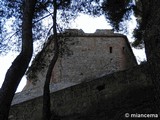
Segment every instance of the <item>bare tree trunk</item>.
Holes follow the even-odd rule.
[[[50,106],[51,108],[50,101],[50,87],[49,89],[50,81],[53,69],[55,65],[59,55],[59,48],[57,34],[57,30],[56,26],[57,20],[56,21],[57,15],[57,4],[56,0],[54,0],[54,4],[53,2],[54,7],[53,22],[53,27],[54,39],[53,37],[54,43],[54,55],[52,59],[47,72],[46,79],[44,87],[43,96],[43,120],[50,120],[51,118],[51,110]]]
[[[21,52],[13,62],[6,74],[5,79],[0,91],[0,120],[8,120],[8,117],[11,104],[13,98],[17,88],[19,84],[21,79],[25,73],[26,70],[28,66],[32,56],[33,48],[32,30],[32,21],[34,13],[35,8],[36,0],[25,0],[25,4],[23,14],[22,31],[22,50]]]
[[[146,54],[150,69],[148,69],[148,70],[151,75],[153,84],[155,87],[156,95],[156,105],[159,112],[160,112],[160,7],[159,9],[160,4],[160,0],[155,0],[151,2],[150,0],[150,2],[147,0],[144,2],[144,0],[141,0],[143,4],[143,8],[145,5],[145,9],[147,4],[149,5],[145,15],[143,15],[147,17],[143,18],[143,19],[147,20],[146,21],[145,25],[146,23],[144,38]]]

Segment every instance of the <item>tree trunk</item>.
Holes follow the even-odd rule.
[[[57,4],[56,0],[54,0],[53,3],[54,7],[53,22],[53,27],[54,39],[53,37],[54,43],[54,55],[49,66],[46,76],[46,79],[44,87],[43,96],[43,120],[50,120],[51,118],[50,98],[50,87],[49,89],[50,81],[53,69],[55,65],[58,58],[59,52],[59,48],[57,34],[57,30],[56,26],[57,22],[56,17],[57,19]],[[51,119],[54,120],[54,119],[55,118]]]
[[[25,73],[26,69],[27,69],[32,56],[33,48],[32,30],[32,21],[34,13],[35,8],[36,0],[25,0],[25,4],[23,14],[22,31],[22,49],[21,53],[17,56],[8,70],[6,74],[5,79],[0,90],[0,120],[8,120],[8,117],[11,104],[13,98],[17,88],[19,84],[21,79]]]
[[[148,7],[149,9],[147,14],[148,14],[146,18],[147,18],[145,30],[144,38],[146,54],[150,69],[148,70],[151,75],[153,84],[154,84],[156,92],[156,98],[158,111],[160,112],[160,6],[160,0],[155,0],[151,2],[150,2]],[[144,6],[147,4],[143,3],[146,4],[142,6]]]

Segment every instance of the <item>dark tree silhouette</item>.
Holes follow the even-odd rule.
[[[59,55],[59,47],[57,35],[57,26],[56,28],[57,22],[57,8],[58,8],[57,4],[57,0],[54,0],[53,3],[54,10],[53,13],[53,31],[54,35],[53,33],[54,47],[54,55],[52,59],[48,68],[47,75],[46,73],[46,78],[44,86],[43,99],[43,120],[50,120],[51,118],[51,112],[50,108],[51,110],[50,105],[51,107],[50,102],[50,88],[49,88],[51,76],[52,75],[52,71],[55,65]]]
[[[0,1],[3,5],[2,8],[5,8],[2,10],[0,10],[0,13],[4,15],[2,16],[8,16],[1,20],[0,19],[0,24],[2,29],[3,28],[3,22],[9,18],[13,17],[17,19],[14,25],[15,27],[16,32],[14,34],[19,36],[18,42],[20,41],[22,44],[22,49],[20,53],[17,57],[13,62],[11,66],[7,71],[5,79],[0,91],[0,119],[2,120],[6,120],[8,119],[8,115],[11,103],[12,100],[18,85],[26,70],[31,59],[33,50],[33,41],[34,39],[39,37],[40,33],[41,32],[39,32],[33,36],[32,30],[35,33],[41,30],[41,23],[38,22],[51,15],[53,16],[53,29],[55,44],[55,53],[53,59],[50,64],[47,75],[46,76],[46,82],[44,88],[44,92],[47,96],[44,100],[44,111],[48,111],[49,112],[44,112],[44,119],[50,119],[51,114],[50,112],[49,85],[50,81],[51,73],[58,57],[58,44],[56,24],[56,19],[57,9],[65,9],[69,11],[75,11],[71,13],[76,13],[81,12],[90,14],[94,15],[98,15],[101,13],[99,12],[100,8],[98,4],[97,6],[94,4],[99,2],[99,0],[90,0],[84,1],[78,0],[73,2],[73,3],[68,0],[53,0],[55,1],[49,0],[31,0],[24,0],[26,1],[18,0],[14,1],[10,0],[5,0],[7,1]],[[73,14],[62,14],[62,18],[67,21],[68,20],[73,17]],[[53,3],[54,5],[54,13],[50,13],[46,15],[51,7]],[[0,48],[5,45],[2,43],[6,41],[2,39],[1,41]],[[10,38],[14,35],[12,35],[8,38]],[[45,107],[45,105],[47,106],[49,107]],[[38,25],[35,24],[38,23]],[[3,38],[3,36],[0,37]],[[4,33],[6,32],[5,30]]]
[[[24,3],[23,15],[22,30],[22,48],[21,52],[13,62],[11,66],[8,70],[6,74],[4,82],[0,90],[0,119],[3,120],[8,120],[8,116],[12,99],[13,99],[13,97],[20,81],[23,76],[24,75],[32,56],[33,48],[32,28],[32,23],[35,9],[36,1],[37,0],[25,0]]]
[[[156,94],[157,107],[159,112],[160,112],[160,71],[160,35],[160,8],[157,6],[160,6],[160,1],[158,0],[154,0],[153,2],[145,0],[141,0],[142,6],[144,11],[143,12],[143,17],[142,17],[144,24],[143,38],[145,46],[145,50],[147,58],[147,61],[149,65],[150,70],[149,68],[148,70],[151,75],[153,84],[155,86]]]
[[[159,5],[160,7],[160,1],[158,0],[151,1],[147,0],[138,0],[136,4],[134,6],[130,1],[126,0],[121,0],[121,4],[117,4],[117,6],[115,9],[114,5],[120,1],[118,0],[108,0],[103,3],[104,10],[106,12],[107,18],[111,21],[110,23],[116,28],[122,26],[118,26],[120,21],[127,20],[129,16],[126,17],[126,19],[123,19],[124,15],[128,13],[126,12],[132,12],[129,10],[133,10],[135,14],[136,17],[138,18],[137,21],[139,23],[139,27],[135,30],[136,43],[134,44],[137,45],[144,43],[145,45],[145,51],[147,58],[147,62],[149,66],[149,69],[147,70],[151,76],[153,84],[155,88],[156,93],[155,98],[156,96],[156,105],[159,112],[160,110],[160,64],[160,10]],[[120,12],[120,16],[118,17],[117,17],[119,14]],[[108,6],[110,7],[106,8],[104,8]],[[110,3],[114,3],[115,4],[110,4]]]
[[[49,65],[48,70],[46,76],[46,78],[43,91],[43,120],[50,120],[52,115],[52,118],[53,120],[56,119],[54,115],[54,114],[51,113],[50,96],[50,88],[49,88],[51,76],[52,75],[52,71],[55,65],[59,55],[59,47],[57,33],[57,10],[60,9],[63,3],[62,1],[62,3],[57,0],[54,0],[53,3],[53,7],[54,9],[52,18],[53,20],[53,32],[54,48],[54,55]],[[79,2],[77,1],[74,2],[79,3],[78,5],[79,5],[81,6],[77,6],[77,4],[72,4],[71,7],[72,8],[67,10],[74,11],[74,14],[77,14],[79,12],[86,12],[90,14],[91,14],[91,11],[86,11],[86,9],[82,10],[81,8],[82,6],[80,5],[87,5],[88,2],[89,4],[89,6],[88,7],[93,9],[91,4],[91,1],[87,1],[87,3],[86,3],[82,1]],[[65,21],[68,22],[69,18],[72,17],[70,18],[74,17],[73,14],[67,15],[69,14],[62,16]],[[92,10],[92,12],[94,11],[95,13],[95,10]],[[82,7],[85,8],[85,6]],[[68,3],[67,5],[69,5]],[[66,5],[65,7],[67,7]]]

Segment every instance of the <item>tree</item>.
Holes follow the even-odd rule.
[[[159,113],[160,111],[160,72],[159,74],[160,68],[160,60],[159,62],[160,56],[160,22],[160,8],[158,6],[160,5],[160,1],[156,0],[154,2],[141,0],[142,5],[144,12],[143,10],[143,15],[142,19],[143,19],[145,23],[143,37],[144,42],[145,46],[145,50],[147,58],[147,63],[148,61],[149,67],[150,69],[148,70],[151,75],[152,80],[153,84],[155,87],[156,94],[157,106]]]
[[[49,65],[48,70],[46,76],[46,78],[43,91],[43,120],[49,120],[51,119],[51,115],[52,117],[53,120],[56,119],[54,114],[53,113],[51,114],[51,110],[50,106],[51,108],[50,101],[50,87],[49,89],[50,81],[53,69],[55,65],[59,55],[59,46],[57,34],[57,26],[56,28],[57,22],[57,10],[61,4],[57,4],[57,0],[54,0],[53,3],[53,5],[54,9],[52,18],[53,20],[53,32],[54,48],[54,55]],[[71,6],[74,7],[70,10],[72,11],[78,11],[77,13],[75,12],[73,13],[77,14],[79,11],[80,13],[79,9],[77,10],[77,6],[75,7]],[[80,2],[81,5],[85,5],[85,3],[84,2]],[[72,14],[69,16],[73,17]],[[68,18],[65,19],[68,21]],[[91,4],[90,2],[89,6]]]
[[[57,4],[57,0],[54,0],[53,3],[54,10],[53,13],[53,28],[54,38],[53,36],[54,44],[54,55],[52,59],[48,68],[47,75],[46,73],[46,78],[43,91],[43,120],[50,120],[51,118],[50,98],[50,88],[49,88],[51,76],[52,75],[52,71],[55,65],[59,55],[59,47],[57,35],[57,26],[56,28],[57,20],[57,8],[58,8]]]
[[[50,0],[33,0],[35,1],[28,0],[24,1],[20,0],[12,1],[13,0],[8,0],[6,1],[0,1],[3,5],[4,6],[1,7],[6,9],[0,11],[3,15],[3,16],[7,16],[2,20],[0,21],[1,25],[1,29],[2,28],[4,27],[2,23],[3,22],[8,19],[14,17],[16,20],[15,24],[13,24],[17,27],[12,27],[17,31],[12,35],[10,36],[8,40],[14,35],[18,35],[18,42],[13,41],[15,42],[13,43],[17,43],[21,42],[19,38],[22,38],[22,48],[21,52],[13,62],[10,68],[8,69],[4,82],[0,91],[0,118],[6,120],[8,119],[8,115],[12,99],[19,83],[27,68],[32,56],[33,48],[33,41],[34,39],[40,37],[36,34],[32,34],[32,30],[33,28],[33,33],[37,32],[38,33],[37,30],[41,29],[41,23],[38,22],[41,21],[41,20],[53,14],[53,13],[48,13],[50,14],[46,15],[46,11],[51,8],[52,1]],[[78,0],[80,1],[75,1],[75,3],[71,5],[70,9],[67,8],[68,10],[76,11],[76,13],[80,11],[81,12],[86,12],[90,14],[93,13],[90,11],[93,11],[94,14],[98,14],[98,12],[94,10],[95,6],[94,0],[88,0],[84,2],[85,1]],[[56,10],[55,8],[56,4],[57,4],[59,10],[67,7],[65,6],[72,3],[69,2],[71,1],[63,0],[64,1],[57,0],[57,3],[55,3],[54,10],[54,14]],[[48,70],[51,71],[50,67],[51,68],[53,68],[57,58],[55,57],[54,57]],[[56,14],[52,16],[54,16],[54,22],[55,27],[53,27],[54,31],[54,34],[57,34],[55,30],[56,30]],[[48,83],[46,83],[49,87],[49,81],[50,73],[51,72],[48,72],[47,79]],[[2,43],[5,42],[5,38],[4,40],[2,39],[0,46],[1,45],[5,46],[7,45]],[[63,20],[67,20],[71,19],[67,16],[63,17],[66,18]],[[87,9],[84,7],[88,7],[93,9],[92,10]],[[38,23],[40,27],[38,27],[34,24],[36,24]],[[70,14],[70,15],[72,19],[73,15],[74,14]],[[43,14],[46,16],[41,17],[42,15]],[[6,30],[3,32],[7,34]],[[6,35],[2,35],[1,38],[4,38],[2,37]],[[21,17],[22,15],[23,13],[23,17]],[[55,44],[59,44],[57,43],[55,42]],[[35,35],[37,36],[32,36]]]
[[[27,0],[23,2],[21,1],[8,1],[7,7],[10,7],[12,12],[16,12],[17,8],[17,5],[24,9],[22,10],[18,8],[18,13],[15,14],[15,17],[17,17],[19,21],[20,20],[22,19],[22,25],[20,24],[21,22],[17,22],[18,26],[16,29],[18,29],[18,32],[15,33],[16,35],[20,35],[19,37],[22,38],[22,47],[21,53],[19,55],[14,61],[8,71],[7,71],[5,79],[0,92],[0,109],[1,107],[0,114],[0,118],[6,120],[8,119],[8,115],[12,99],[19,83],[23,75],[24,75],[32,56],[33,50],[33,39],[32,28],[36,28],[35,27],[34,24],[45,18],[46,16],[39,20],[37,20],[39,17],[44,11],[44,10],[47,11],[47,8],[51,2],[52,1],[43,1],[46,4],[42,4],[42,1],[41,1],[37,2],[37,0],[32,1],[28,0]],[[66,5],[65,0],[63,1],[61,1],[60,4],[64,6]],[[22,37],[21,36],[19,33],[21,33],[19,31],[21,27],[22,27]],[[23,18],[21,18],[21,14],[23,14]],[[48,14],[47,17],[51,15],[53,14]],[[10,4],[10,2],[14,3],[15,4]],[[56,28],[54,30],[54,34],[55,32],[55,31]],[[8,16],[10,17],[10,13]],[[33,32],[35,32],[34,29],[33,30]],[[68,4],[69,0],[67,3]],[[35,18],[37,19],[32,19]],[[56,23],[55,26],[56,27]]]
[[[33,50],[33,46],[32,29],[32,24],[35,8],[36,4],[36,0],[25,0],[24,3],[23,15],[22,30],[22,48],[21,52],[13,62],[11,66],[8,70],[3,84],[0,91],[0,119],[3,120],[8,120],[8,116],[12,99],[13,99],[13,97],[20,81],[23,76],[24,75],[32,56]]]
[[[126,0],[122,0],[121,3],[123,4],[119,4],[116,8],[115,6],[114,8],[115,4],[109,4],[114,2],[115,3],[119,2],[119,0],[108,0],[103,3],[105,9],[103,9],[106,13],[108,19],[112,22],[110,22],[116,29],[117,27],[117,24],[126,19],[123,19],[124,15],[128,13],[126,12],[131,12],[131,10],[134,10],[134,12],[137,17],[138,23],[139,23],[139,27],[135,30],[136,44],[137,45],[144,43],[145,45],[145,50],[147,58],[147,62],[149,66],[149,69],[147,70],[151,76],[154,87],[155,87],[157,104],[158,111],[160,111],[160,75],[159,70],[160,72],[160,10],[159,5],[160,7],[160,1],[158,0],[151,1],[145,0],[138,0],[135,5],[131,2],[133,1]],[[116,17],[120,11],[122,12],[120,17],[118,18]],[[110,8],[105,8],[108,6],[110,6]],[[126,18],[127,20],[129,16],[127,16]],[[118,26],[118,27],[122,27],[120,26]]]
[[[130,3],[130,0],[105,0],[102,5],[102,8],[105,14],[105,16],[108,21],[115,31],[119,31],[121,29],[126,29],[122,27],[125,27],[122,24],[122,22],[128,19],[129,19],[131,11],[130,11],[132,8],[132,4],[128,4]]]

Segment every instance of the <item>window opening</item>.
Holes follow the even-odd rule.
[[[109,49],[110,53],[114,52],[113,51],[111,46]]]

